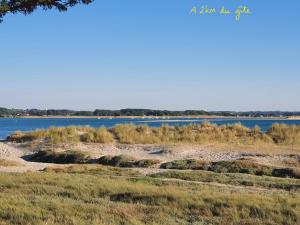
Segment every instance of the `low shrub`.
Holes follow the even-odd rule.
[[[193,170],[207,170],[209,166],[209,163],[205,162],[206,161],[201,161],[192,159],[188,159],[186,160],[176,160],[174,161],[161,164],[160,168],[165,169],[175,169],[184,170],[188,169]]]
[[[136,161],[136,159],[130,156],[124,155],[119,155],[117,156],[104,156],[99,158],[98,163],[100,164],[113,166],[120,167],[134,167],[134,165]]]
[[[165,169],[189,170],[204,170],[219,173],[241,173],[254,175],[261,176],[286,177],[300,179],[300,170],[297,168],[280,168],[259,164],[250,160],[244,160],[224,161],[210,162],[200,161],[192,159],[187,160],[177,160],[161,164],[160,168]]]
[[[122,168],[112,167],[95,164],[72,164],[74,165],[70,165],[62,167],[49,167],[44,169],[43,171],[46,172],[59,173],[80,174],[102,175],[105,176],[105,175],[110,176],[128,176],[132,177],[134,176],[138,176],[142,175],[136,170],[133,170],[129,168],[128,169]]]
[[[133,157],[125,155],[119,155],[117,156],[103,156],[98,159],[98,163],[100,164],[113,166],[120,167],[145,167],[150,167],[160,162],[159,160],[149,159],[138,160]]]
[[[272,172],[272,176],[279,177],[287,177],[300,179],[300,170],[296,168],[274,168]]]
[[[146,168],[151,167],[160,163],[160,161],[155,159],[144,159],[142,160],[138,160],[136,163],[136,167]]]
[[[234,161],[226,161],[212,162],[208,170],[215,172],[222,173],[243,173],[257,175],[264,175],[271,176],[272,174],[272,167],[264,165],[258,164],[250,160],[236,160]]]
[[[29,160],[31,161],[49,163],[66,164],[77,163],[83,163],[87,162],[88,158],[84,153],[76,151],[73,151],[57,152],[50,150],[46,150],[48,151],[40,151],[31,156],[30,156]]]

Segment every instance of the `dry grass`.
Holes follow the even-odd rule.
[[[54,224],[78,225],[109,224],[157,224],[210,224],[215,225],[220,224],[243,225],[273,225],[277,224],[288,225],[295,225],[300,223],[300,196],[298,191],[288,192],[280,190],[249,190],[227,186],[204,185],[167,180],[162,180],[157,178],[135,177],[134,178],[114,176],[110,170],[106,176],[104,172],[91,174],[90,171],[78,173],[74,172],[68,173],[62,172],[27,173],[22,175],[12,174],[0,174],[0,223],[5,225]]]
[[[51,127],[48,129],[40,129],[35,131],[27,132],[17,132],[11,135],[7,139],[8,141],[17,142],[24,142],[29,141],[42,140],[49,144],[53,145],[63,143],[77,143],[81,141],[88,143],[113,143],[113,138],[106,128],[97,128],[97,129],[89,127],[80,127],[70,126],[68,127]]]
[[[294,190],[300,190],[300,180],[296,179],[286,178],[277,178],[271,177],[250,175],[246,174],[228,173],[217,173],[209,171],[182,171],[171,170],[155,174],[149,175],[150,177],[161,178],[168,178],[185,180],[190,181],[197,181],[201,182],[214,183],[235,185],[249,187],[256,187],[271,188],[287,190],[289,191]]]
[[[80,139],[82,142],[91,143],[105,143],[103,144],[111,143],[114,141],[113,137],[111,134],[106,128],[102,127],[97,129],[91,128],[86,128],[86,130],[82,131],[83,133],[80,138]]]
[[[274,124],[267,132],[267,133],[272,139],[275,143],[281,144],[294,145],[296,146],[300,144],[300,126],[298,125],[292,125],[278,124]]]
[[[125,144],[149,144],[158,143],[160,142],[159,138],[155,135],[154,129],[147,126],[136,126],[132,124],[121,124],[123,125],[118,125],[113,128],[112,132],[120,143]]]
[[[262,146],[272,148],[285,146],[291,149],[300,149],[300,126],[293,125],[275,124],[265,133],[261,131],[259,127],[255,127],[250,129],[239,124],[218,126],[218,125],[207,123],[198,124],[183,126],[163,126],[156,128],[151,128],[147,126],[138,126],[131,124],[126,124],[118,125],[111,129],[101,128],[96,129],[89,127],[52,127],[48,129],[22,133],[18,132],[8,137],[8,141],[21,142],[39,140],[43,140],[50,144],[65,143],[76,143],[80,142],[93,143],[111,143],[115,142],[123,144],[171,144],[175,143],[190,144],[224,144],[234,146],[242,145],[251,147],[256,146]]]

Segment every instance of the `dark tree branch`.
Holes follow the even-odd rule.
[[[92,2],[94,0],[0,0],[0,22],[1,22],[4,16],[8,13],[22,13],[26,15],[31,13],[39,7],[40,7],[45,10],[51,9],[54,8],[60,11],[65,11],[70,7],[72,7],[78,4],[88,4]]]

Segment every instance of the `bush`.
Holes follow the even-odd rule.
[[[30,161],[40,162],[49,163],[65,164],[76,163],[83,163],[87,162],[88,158],[86,155],[80,152],[76,151],[57,152],[50,150],[46,150],[48,151],[40,151],[36,153],[29,158]]]
[[[274,168],[272,172],[272,176],[279,177],[288,177],[293,178],[300,179],[300,170],[295,168]]]
[[[133,170],[129,168],[127,169],[114,167],[110,167],[96,164],[73,164],[68,166],[60,167],[53,167],[55,166],[48,167],[43,170],[45,172],[63,173],[78,174],[86,174],[97,175],[101,175],[106,176],[104,175],[115,176],[130,176],[130,177],[142,175],[136,170]]]
[[[98,163],[101,164],[113,166],[122,167],[134,167],[134,165],[136,161],[136,159],[132,157],[125,155],[121,155],[117,156],[104,156],[100,158],[99,157]]]
[[[160,161],[155,159],[142,159],[144,160],[140,160],[136,162],[136,167],[146,168],[151,167],[160,163]]]
[[[120,167],[143,167],[143,168],[152,166],[159,163],[159,160],[149,159],[138,160],[132,157],[125,155],[121,155],[117,156],[103,156],[98,159],[98,163],[100,164],[113,166]]]
[[[112,160],[113,156],[103,156],[99,158],[98,161],[99,164],[108,165],[114,166],[112,162]]]
[[[187,160],[177,160],[161,164],[160,168],[165,169],[189,170],[203,170],[210,171],[218,173],[241,173],[262,176],[286,177],[300,179],[300,170],[296,168],[278,168],[270,166],[258,164],[250,160],[243,160],[225,161],[211,162],[199,161],[192,159]]]
[[[161,164],[160,168],[165,169],[176,169],[183,170],[187,169],[196,170],[206,170],[208,167],[209,165],[210,164],[204,161],[200,161],[192,159],[188,159],[186,160],[176,160],[174,161]]]
[[[257,175],[264,175],[271,176],[272,174],[272,167],[264,165],[258,164],[250,160],[237,160],[233,161],[224,161],[214,162],[210,164],[209,170],[214,172],[223,173],[243,173]]]

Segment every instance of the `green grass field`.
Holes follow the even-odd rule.
[[[48,169],[44,172],[19,174],[0,174],[0,224],[49,224],[128,224],[245,224],[249,225],[282,224],[287,225],[300,223],[300,194],[299,189],[300,181],[296,179],[264,177],[242,174],[223,174],[204,171],[173,171],[150,176],[144,176],[133,170],[97,165],[74,165],[66,168]]]

